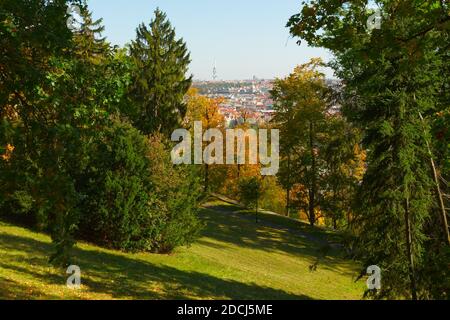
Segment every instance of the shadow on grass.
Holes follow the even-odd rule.
[[[143,260],[130,258],[124,255],[94,250],[87,250],[75,248],[73,253],[76,257],[75,263],[79,265],[82,271],[82,285],[91,292],[107,294],[114,298],[121,299],[185,299],[194,297],[203,298],[248,299],[311,299],[307,296],[296,295],[283,291],[251,284],[246,284],[231,280],[221,279],[197,272],[179,270],[168,266],[153,264]],[[0,237],[0,247],[9,253],[0,261],[0,268],[31,276],[43,284],[65,285],[66,277],[65,270],[61,270],[60,274],[49,274],[43,267],[47,267],[47,259],[53,248],[51,244],[26,237],[10,235],[2,233]],[[22,288],[19,284],[0,278],[0,297],[6,298],[19,299],[26,288]],[[44,296],[49,299],[56,298],[51,296]],[[28,295],[22,298],[30,298]]]
[[[35,289],[31,290],[27,287],[21,284],[11,280],[1,277],[0,278],[0,300],[27,300],[31,297],[44,297],[47,299],[58,299],[58,297]]]
[[[202,210],[202,219],[207,222],[207,228],[204,230],[203,235],[216,240],[226,243],[230,243],[242,247],[270,252],[278,252],[298,256],[302,256],[314,260],[321,256],[326,255],[333,259],[326,259],[325,267],[332,268],[333,264],[345,262],[342,258],[343,252],[330,246],[327,241],[328,236],[325,232],[309,226],[300,222],[298,224],[290,221],[288,226],[278,224],[268,219],[267,215],[261,216],[258,223],[256,223],[255,215],[244,211],[236,211],[235,207],[216,205],[206,206],[206,210]],[[209,246],[218,249],[221,245],[202,240],[198,240],[200,244]]]

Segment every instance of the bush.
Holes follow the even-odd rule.
[[[260,207],[264,209],[277,213],[281,215],[286,215],[286,194],[282,187],[276,182],[278,182],[276,177],[268,176],[262,180],[261,185],[262,193],[260,199]]]
[[[168,253],[178,246],[191,244],[201,231],[201,224],[197,217],[198,208],[197,201],[200,194],[200,187],[195,174],[190,168],[173,166],[170,157],[169,146],[164,144],[160,137],[147,138],[130,125],[118,120],[113,120],[111,126],[104,131],[98,141],[93,144],[91,161],[88,172],[80,179],[80,185],[83,195],[79,233],[82,238],[98,244],[126,251],[148,251],[162,253]]]
[[[259,199],[261,195],[261,183],[257,177],[246,177],[240,179],[239,184],[239,199],[242,204],[249,208],[257,208]]]
[[[151,153],[148,155],[151,162],[151,178],[154,188],[152,197],[161,212],[158,217],[159,223],[153,245],[153,251],[160,253],[167,253],[172,251],[175,247],[190,244],[198,237],[203,225],[198,218],[198,207],[199,201],[203,196],[199,175],[195,167],[173,166],[170,155],[170,145],[165,139],[158,135],[150,138]]]
[[[60,240],[76,231],[76,237],[107,247],[127,251],[149,251],[161,253],[168,253],[178,246],[191,244],[198,236],[202,226],[198,218],[198,201],[203,195],[195,167],[173,166],[170,156],[170,143],[159,136],[148,138],[126,122],[115,118],[109,120],[107,125],[98,128],[90,141],[79,142],[81,149],[76,149],[78,157],[73,156],[69,159],[78,159],[78,163],[72,160],[67,162],[67,170],[59,172],[56,177],[46,179],[25,168],[30,166],[29,160],[20,152],[24,148],[17,147],[11,158],[1,157],[0,162],[0,213],[3,217],[30,227],[38,227],[42,230],[51,231],[57,241],[62,244],[73,243],[73,238],[66,242]],[[55,190],[60,194],[68,198],[67,214],[54,214],[56,205],[62,204],[51,197]],[[20,139],[5,139],[1,142],[10,141],[20,145]],[[50,221],[60,229],[50,229]],[[5,148],[0,155],[5,155]]]
[[[155,221],[157,213],[151,205],[150,196],[151,191],[150,170],[150,162],[146,156],[149,151],[148,141],[141,133],[130,125],[119,120],[112,120],[111,126],[104,129],[97,141],[92,144],[91,159],[88,170],[79,182],[80,191],[83,195],[81,203],[81,219],[79,229],[79,233],[82,238],[117,249],[132,251],[151,249]]]

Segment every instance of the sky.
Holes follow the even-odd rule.
[[[311,57],[321,57],[326,61],[331,60],[331,54],[320,48],[311,48],[304,44],[300,46],[296,43],[297,39],[290,37],[286,24],[290,16],[300,11],[301,1],[296,0],[114,0],[89,0],[88,4],[94,18],[102,18],[106,29],[104,35],[112,44],[122,46],[135,38],[137,26],[142,22],[149,24],[157,7],[167,13],[169,19],[176,30],[177,36],[183,38],[191,53],[192,62],[189,70],[196,80],[211,80],[215,63],[219,80],[237,80],[250,79],[254,76],[260,79],[270,79],[287,76],[296,65],[307,62]],[[332,71],[324,70],[328,77],[332,76]]]

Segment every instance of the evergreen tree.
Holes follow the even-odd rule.
[[[132,110],[123,110],[144,134],[159,132],[169,136],[180,124],[186,113],[187,108],[183,99],[191,85],[192,77],[187,78],[188,67],[190,62],[190,55],[185,44],[182,39],[176,39],[176,33],[164,13],[157,9],[154,18],[148,27],[142,24],[137,28],[137,39],[131,43],[130,52],[134,67],[133,82],[129,97],[133,104]]]
[[[110,51],[109,45],[104,37],[101,36],[105,29],[105,28],[102,24],[104,19],[93,20],[91,12],[87,8],[83,8],[81,11],[82,22],[79,30],[74,30],[74,38],[76,53],[83,60],[97,65],[105,59]]]
[[[383,280],[381,291],[374,293],[379,297],[448,298],[448,287],[441,285],[442,279],[448,279],[448,228],[445,222],[447,213],[435,209],[441,207],[432,196],[437,182],[430,167],[430,161],[433,157],[433,150],[427,146],[430,130],[426,115],[434,114],[445,79],[440,69],[445,58],[442,49],[443,43],[448,43],[448,4],[438,0],[421,2],[408,0],[375,1],[380,10],[382,21],[380,28],[369,31],[365,28],[368,19],[375,11],[366,9],[366,2],[344,2],[337,0],[316,0],[304,6],[301,12],[290,19],[289,25],[293,34],[307,41],[310,45],[321,46],[332,50],[336,57],[333,65],[338,75],[345,83],[345,108],[347,117],[364,130],[364,143],[368,150],[368,169],[363,181],[358,198],[359,204],[354,223],[357,230],[359,253],[366,267],[373,264],[381,267]]]
[[[150,137],[150,151],[147,157],[150,161],[151,165],[151,184],[154,189],[151,195],[152,205],[157,208],[154,218],[156,227],[152,239],[152,251],[159,253],[169,253],[179,246],[190,245],[200,236],[200,232],[204,226],[203,222],[199,218],[199,201],[203,196],[201,184],[198,169],[194,166],[176,166],[171,163],[171,154],[172,143],[160,134],[155,134]]]

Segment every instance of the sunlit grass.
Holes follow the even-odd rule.
[[[236,208],[217,203],[210,203],[208,209],[203,209],[201,215],[207,224],[203,237],[189,248],[179,248],[173,255],[129,254],[104,249],[84,243],[78,244],[74,250],[75,264],[80,266],[82,273],[82,286],[80,290],[68,289],[65,284],[67,277],[65,270],[52,268],[48,263],[48,257],[53,249],[48,236],[0,222],[0,298],[5,299],[360,299],[364,289],[362,282],[354,283],[358,268],[356,264],[343,258],[337,249],[332,249],[323,257],[323,243],[328,235],[321,230],[266,215],[260,215],[260,223],[256,224],[251,213],[235,213]],[[317,271],[311,272],[309,267],[317,263]]]

